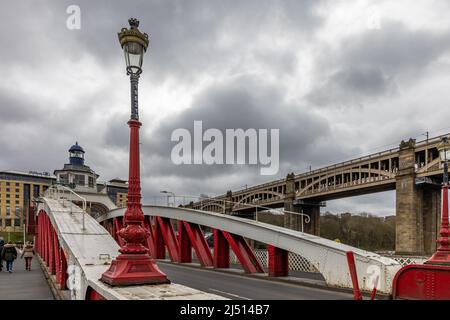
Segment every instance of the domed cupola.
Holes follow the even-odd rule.
[[[85,152],[82,147],[78,145],[78,142],[76,142],[74,146],[73,144],[69,150],[69,160],[71,165],[79,166],[83,166],[84,164],[84,156]]]

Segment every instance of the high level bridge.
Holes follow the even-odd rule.
[[[197,202],[191,202],[187,207],[196,209],[241,216],[253,214],[256,205],[272,208],[282,208],[291,212],[303,212],[311,217],[311,223],[305,224],[306,232],[319,235],[320,207],[325,201],[391,190],[396,190],[396,252],[400,254],[428,254],[435,251],[440,211],[440,184],[443,170],[439,158],[437,146],[444,135],[418,142],[413,139],[402,141],[398,147],[300,174],[289,173],[286,178],[227,193],[216,197]],[[285,213],[285,227],[300,231],[302,223],[302,216],[291,213]]]

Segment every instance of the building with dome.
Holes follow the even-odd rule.
[[[29,207],[34,207],[34,201],[48,189],[52,184],[60,184],[70,188],[87,200],[87,210],[91,215],[96,216],[106,212],[117,207],[126,207],[128,186],[126,181],[119,178],[115,178],[106,182],[98,182],[99,175],[95,171],[85,164],[85,151],[81,145],[77,142],[69,148],[69,162],[65,164],[62,169],[55,170],[53,175],[47,172],[41,173],[34,171],[25,172],[15,171],[0,171],[0,234],[6,232],[22,232],[26,217]]]
[[[84,157],[85,153],[84,149],[77,142],[69,148],[69,163],[65,164],[64,165],[63,169],[55,170],[54,174],[56,177],[57,183],[71,187],[76,192],[97,192],[97,178],[100,176],[94,172],[89,166],[85,165]]]

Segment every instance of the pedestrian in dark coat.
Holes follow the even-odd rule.
[[[2,271],[3,267],[3,262],[1,254],[4,246],[5,244],[5,243],[2,237],[0,237],[0,271]]]
[[[8,244],[4,245],[1,255],[2,259],[6,261],[6,268],[9,273],[12,273],[13,265],[14,260],[17,258],[17,250],[10,240]]]

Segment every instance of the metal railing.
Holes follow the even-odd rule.
[[[260,205],[243,203],[236,202],[224,200],[222,199],[208,198],[200,202],[201,204],[201,211],[205,207],[209,205],[213,205],[218,203],[216,202],[223,202],[222,206],[224,210],[223,213],[225,213],[225,205],[226,203],[230,203],[236,206],[252,207],[256,209],[257,210],[260,208],[264,210],[272,211],[276,211],[280,213],[281,214],[287,213],[301,216],[301,232],[304,232],[304,223],[310,223],[311,219],[309,215],[302,212],[294,212],[286,210],[282,208],[278,209],[261,206]],[[210,202],[208,202],[204,203],[205,200],[210,200]],[[256,221],[258,221],[257,216],[256,217]]]
[[[60,201],[62,200],[62,204],[65,208],[66,204],[66,200],[70,202],[70,214],[73,214],[73,201],[69,199],[64,195],[68,194],[72,194],[76,197],[80,199],[82,203],[82,231],[85,231],[85,217],[87,205],[86,199],[71,189],[65,186],[58,184],[54,184],[47,189],[44,193],[44,196]]]

